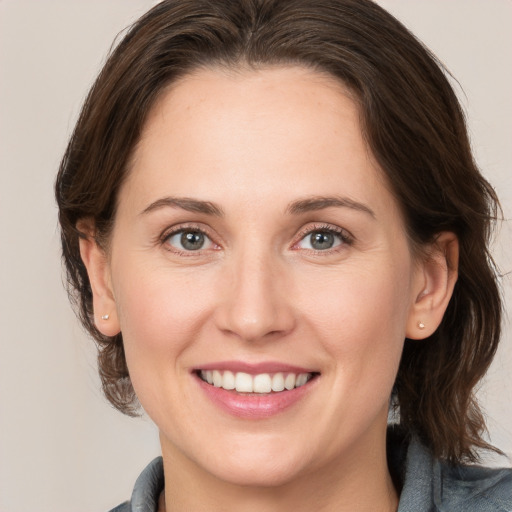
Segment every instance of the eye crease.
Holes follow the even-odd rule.
[[[169,234],[165,238],[165,243],[178,250],[190,252],[213,248],[214,245],[210,238],[202,231],[195,229],[182,229]]]

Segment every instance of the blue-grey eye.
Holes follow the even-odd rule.
[[[310,233],[306,236],[299,242],[298,246],[303,249],[307,249],[319,251],[328,250],[340,245],[343,241],[341,236],[333,232],[325,230],[318,230]]]
[[[203,232],[196,230],[183,230],[170,235],[167,240],[167,243],[178,250],[191,251],[196,251],[209,248],[212,244],[211,240]]]

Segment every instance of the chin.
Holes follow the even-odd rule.
[[[269,460],[266,464],[256,463],[252,463],[240,464],[240,462],[219,467],[212,468],[213,475],[218,478],[233,485],[247,487],[264,488],[279,487],[283,486],[297,478],[300,469],[294,465],[287,464],[274,460]]]
[[[275,447],[275,443],[253,440],[251,449],[238,449],[232,446],[228,449],[219,448],[218,455],[211,456],[206,461],[203,457],[203,469],[215,477],[226,482],[239,486],[262,487],[278,487],[286,484],[297,478],[307,467],[305,454],[296,452],[282,440]],[[197,460],[200,464],[202,460]]]

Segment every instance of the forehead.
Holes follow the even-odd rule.
[[[129,179],[141,202],[150,200],[156,191],[150,189],[152,184],[171,189],[172,195],[187,195],[217,201],[226,199],[226,191],[239,197],[251,196],[251,201],[270,200],[276,196],[276,189],[281,191],[279,197],[283,199],[283,186],[288,196],[329,195],[334,191],[362,200],[368,193],[385,187],[385,181],[364,140],[361,130],[358,107],[352,93],[341,83],[329,75],[299,67],[275,67],[256,70],[231,71],[219,68],[198,70],[175,83],[163,92],[149,114],[133,159]]]

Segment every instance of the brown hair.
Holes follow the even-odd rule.
[[[161,2],[134,24],[109,58],[89,94],[61,164],[56,184],[63,252],[71,297],[76,303],[82,323],[98,343],[99,369],[105,394],[114,406],[128,414],[134,414],[137,405],[124,356],[122,334],[111,338],[103,336],[94,325],[90,283],[80,255],[77,221],[88,216],[94,220],[99,240],[107,240],[115,214],[116,197],[146,117],[159,94],[170,83],[201,66],[258,67],[274,64],[297,64],[329,73],[349,87],[359,100],[363,129],[368,145],[386,175],[404,215],[406,226],[414,247],[432,242],[440,231],[454,231],[460,242],[459,276],[449,307],[438,330],[425,342],[406,341],[394,391],[403,427],[421,437],[436,455],[453,462],[477,459],[476,448],[490,448],[481,437],[486,426],[473,394],[474,387],[489,367],[499,341],[501,305],[495,272],[488,249],[491,221],[497,217],[498,202],[494,191],[479,172],[472,157],[463,114],[454,93],[435,57],[396,19],[370,0],[168,0]]]

